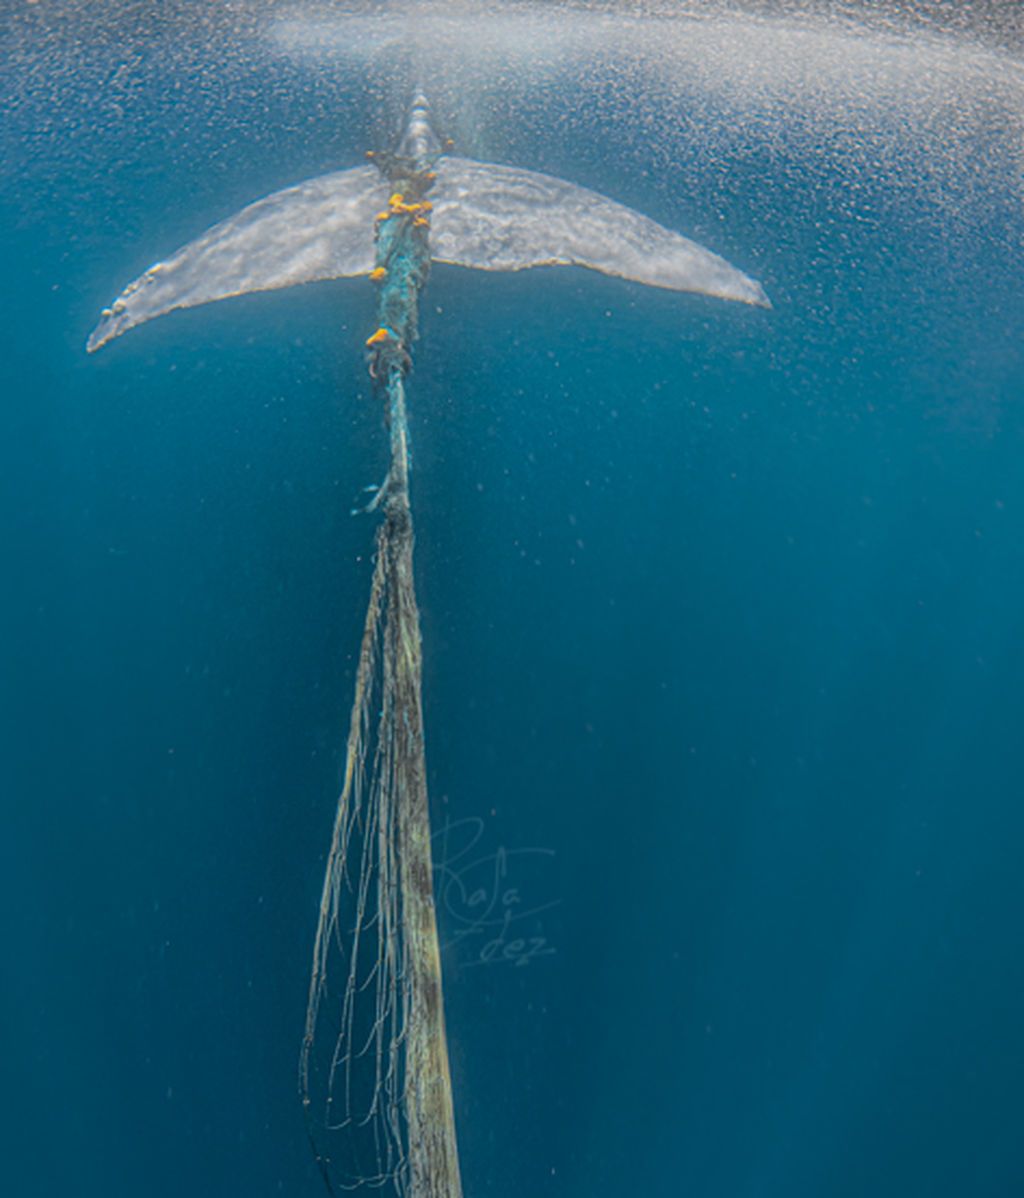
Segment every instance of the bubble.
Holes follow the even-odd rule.
[[[751,176],[781,193],[798,220],[808,164],[822,179],[843,178],[839,203],[855,210],[863,189],[902,189],[947,219],[979,221],[1009,198],[1017,205],[1024,176],[1024,66],[1018,54],[1023,19],[983,4],[936,5],[934,15],[920,16],[921,5],[680,4],[498,4],[467,0],[379,4],[276,3],[254,0],[205,7],[174,0],[156,10],[124,0],[101,6],[75,1],[61,4],[24,4],[11,15],[0,43],[6,66],[0,88],[6,118],[0,133],[0,190],[27,176],[57,178],[73,170],[94,175],[97,202],[118,207],[120,179],[157,150],[164,169],[200,178],[211,196],[236,176],[239,146],[283,148],[290,174],[266,180],[265,190],[357,161],[364,150],[392,145],[409,98],[418,87],[430,96],[434,124],[460,155],[553,171],[602,190],[609,176],[643,178],[643,197],[660,191],[666,206],[688,195],[707,197],[703,220],[713,219]]]

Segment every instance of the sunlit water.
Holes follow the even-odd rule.
[[[386,446],[360,351],[373,319],[373,291],[358,280],[252,297],[162,318],[88,359],[83,345],[100,309],[131,276],[252,199],[305,177],[352,165],[392,138],[411,87],[424,86],[459,154],[547,171],[597,189],[704,243],[764,282],[771,313],[565,270],[494,276],[434,269],[411,383],[428,737],[455,1092],[467,1195],[1000,1196],[1020,1193],[1020,832],[1024,443],[1021,262],[1024,83],[1013,21],[961,4],[949,24],[896,11],[631,7],[36,5],[11,8],[3,35],[0,217],[3,221],[4,674],[8,832],[1,838],[9,929],[0,1008],[8,1035],[1,1184],[19,1197],[319,1193],[296,1096],[295,1070],[318,891],[340,765],[374,524],[348,516],[362,486],[378,480]]]

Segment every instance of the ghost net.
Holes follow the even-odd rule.
[[[414,585],[405,378],[410,362],[406,348],[415,337],[417,298],[429,264],[429,171],[397,159],[390,173],[397,189],[377,221],[377,264],[373,273],[381,284],[380,326],[368,343],[371,373],[386,405],[391,452],[389,473],[370,506],[383,512],[356,678],[343,782],[328,858],[315,945],[300,1066],[300,1089],[315,1152],[328,1186],[388,1185],[411,1198],[461,1198],[442,996],[441,971],[433,894],[421,695],[421,640]],[[330,1133],[345,1130],[345,1161],[335,1161],[321,1146]]]

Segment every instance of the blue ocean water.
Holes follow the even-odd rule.
[[[768,313],[567,270],[496,276],[434,268],[410,388],[427,730],[453,1077],[466,1194],[493,1195],[1007,1196],[1021,1193],[1021,833],[1024,527],[1021,197],[964,177],[961,195],[843,167],[840,156],[765,141],[702,171],[623,136],[633,104],[560,122],[572,95],[551,85],[516,145],[516,161],[591,185],[697,237],[762,279],[776,306]],[[100,308],[137,271],[253,198],[301,178],[357,162],[381,122],[377,94],[355,82],[264,63],[222,92],[153,68],[120,126],[97,95],[54,125],[38,101],[16,108],[3,136],[3,432],[5,885],[3,1191],[22,1198],[321,1193],[295,1089],[309,962],[369,576],[374,518],[349,516],[361,487],[380,479],[387,445],[360,349],[374,319],[371,287],[356,280],[250,297],[164,318],[89,358],[83,344]]]

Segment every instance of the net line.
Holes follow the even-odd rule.
[[[380,326],[367,342],[370,372],[384,405],[390,436],[390,469],[370,508],[381,510],[370,596],[360,649],[342,785],[329,850],[315,943],[299,1072],[300,1091],[315,1156],[329,1190],[389,1186],[401,1198],[461,1198],[432,876],[431,843],[423,732],[421,635],[413,572],[413,526],[409,492],[409,436],[404,379],[411,363],[408,347],[416,336],[417,300],[429,266],[429,202],[423,199],[435,176],[424,166],[396,156],[389,171],[396,190],[377,220],[375,280],[381,283],[378,307]]]
[[[384,646],[387,620],[387,550],[384,527],[378,531],[377,552],[360,651],[344,773],[325,874],[308,997],[306,1022],[300,1058],[300,1091],[317,1159],[330,1187],[342,1189],[393,1184],[399,1194],[405,1193],[406,1153],[401,1081],[408,1001],[402,945],[394,781],[394,692],[389,682]],[[331,1133],[347,1132],[344,1156],[336,1160],[327,1148]]]

